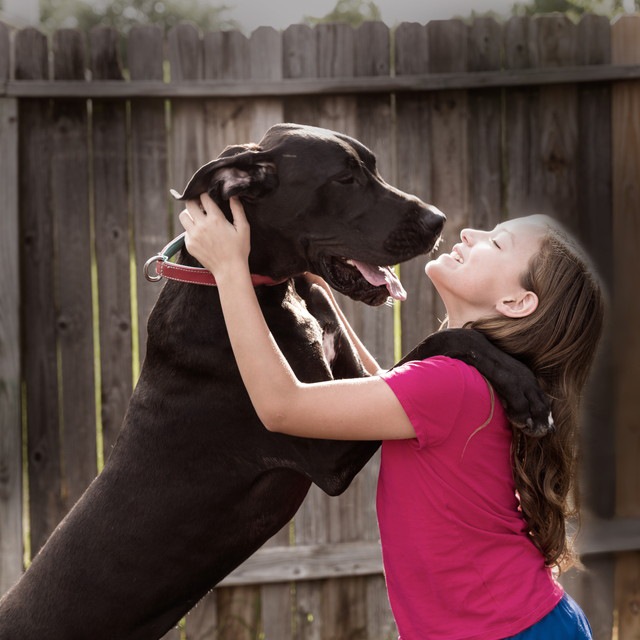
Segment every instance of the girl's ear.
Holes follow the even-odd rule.
[[[514,318],[520,318],[528,316],[536,310],[539,301],[537,296],[534,292],[528,291],[523,291],[515,297],[509,298],[505,298],[499,301],[496,306],[496,310],[501,314],[507,317]]]

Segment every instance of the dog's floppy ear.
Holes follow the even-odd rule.
[[[171,189],[172,196],[179,200],[194,199],[206,191],[214,200],[227,200],[234,195],[242,195],[249,199],[259,198],[278,186],[278,180],[275,165],[271,159],[270,154],[254,144],[228,146],[217,159],[213,160],[199,168],[189,181],[182,194]]]

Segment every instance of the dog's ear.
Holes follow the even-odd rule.
[[[262,150],[256,144],[228,146],[218,158],[204,165],[198,169],[189,181],[182,194],[171,189],[172,196],[179,200],[194,199],[206,191],[215,201],[226,200],[235,195],[241,195],[249,199],[256,199],[266,194],[278,186],[276,167],[269,153]]]

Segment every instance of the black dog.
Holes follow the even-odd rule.
[[[214,287],[168,282],[149,319],[147,355],[119,437],[105,468],[49,539],[21,580],[0,602],[0,640],[111,640],[154,639],[162,636],[216,584],[292,518],[313,482],[332,495],[342,492],[375,451],[379,443],[306,440],[267,432],[258,421],[237,371]],[[445,221],[437,210],[385,184],[376,171],[374,156],[356,140],[329,131],[293,125],[271,127],[259,145],[232,147],[196,173],[181,198],[194,198],[207,190],[228,213],[228,198],[237,193],[243,199],[252,234],[251,270],[285,282],[257,289],[263,311],[276,340],[299,378],[307,382],[365,374],[356,356],[344,341],[337,343],[331,369],[322,351],[322,327],[311,313],[326,314],[329,310],[320,289],[299,281],[301,298],[291,278],[309,270],[323,275],[336,290],[369,304],[381,304],[390,293],[401,298],[401,286],[386,269],[376,267],[402,261],[432,249]],[[521,423],[532,417],[544,428],[548,409],[528,370],[498,351],[472,331],[440,333],[432,349],[425,343],[420,354],[464,352],[512,403],[509,414]],[[194,266],[195,261],[184,252],[181,261]]]

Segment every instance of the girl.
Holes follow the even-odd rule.
[[[453,251],[427,263],[426,272],[446,306],[449,327],[469,327],[484,332],[497,346],[527,363],[551,398],[556,432],[538,440],[511,428],[491,386],[473,367],[442,356],[415,361],[383,373],[350,328],[345,326],[372,377],[307,384],[299,383],[270,334],[255,296],[248,267],[249,227],[240,201],[231,199],[232,225],[206,193],[199,201],[189,201],[180,216],[189,252],[214,273],[235,358],[255,409],[267,429],[291,435],[339,439],[384,440],[376,501],[388,595],[402,640],[465,640],[591,638],[590,628],[583,612],[552,578],[552,569],[571,561],[571,550],[566,537],[565,520],[575,503],[574,480],[578,397],[588,373],[601,329],[604,308],[599,286],[574,244],[549,217],[535,216],[505,221],[489,232],[465,229]]]

